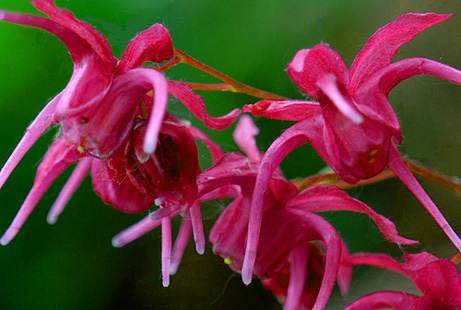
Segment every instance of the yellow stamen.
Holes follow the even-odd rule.
[[[227,265],[230,265],[232,262],[232,258],[231,257],[227,257],[224,259],[224,263]]]

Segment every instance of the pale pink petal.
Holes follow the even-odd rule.
[[[319,88],[330,100],[335,106],[337,110],[352,121],[353,123],[358,124],[362,123],[364,119],[360,112],[358,111],[353,102],[349,100],[350,98],[343,95],[343,94],[338,87],[335,76],[331,74],[326,74],[319,76],[316,84]]]
[[[427,13],[423,14],[415,13],[409,13],[400,16],[394,21],[377,30],[375,34],[370,38],[364,47],[357,55],[351,67],[350,72],[351,80],[349,86],[349,91],[352,96],[360,87],[366,81],[379,70],[389,64],[400,46],[405,43],[412,40],[418,33],[431,26],[445,20],[452,15],[441,15],[433,13]]]
[[[233,138],[236,143],[242,151],[246,153],[249,159],[257,161],[260,161],[262,156],[257,146],[255,137],[259,134],[259,130],[256,126],[249,115],[242,115],[239,120],[235,129],[233,133]]]
[[[0,243],[4,245],[8,244],[16,235],[43,195],[57,177],[70,165],[78,160],[82,156],[73,145],[69,144],[63,137],[59,137],[49,149],[39,167],[37,173],[33,186],[13,221],[1,239]]]
[[[122,247],[127,244],[135,240],[161,225],[163,219],[155,220],[151,220],[148,216],[137,223],[126,229],[121,232],[112,238],[112,246],[117,248]]]
[[[47,104],[37,116],[33,122],[29,125],[24,136],[23,136],[13,152],[10,156],[0,172],[0,188],[2,187],[8,178],[11,173],[23,157],[32,146],[43,133],[52,123],[52,116],[57,103],[60,99],[60,94],[59,94]]]
[[[192,232],[192,223],[190,217],[190,213],[187,213],[186,217],[182,220],[180,228],[177,236],[175,241],[172,253],[172,259],[170,267],[170,274],[172,275],[176,274],[189,240]]]
[[[350,287],[352,276],[353,270],[352,266],[349,266],[343,263],[350,255],[347,245],[342,240],[341,245],[342,243],[341,258],[341,262],[340,267],[338,271],[337,281],[338,285],[340,287],[341,295],[345,297],[348,293]]]
[[[157,63],[160,63],[173,57],[173,50],[172,41],[167,29],[162,24],[154,24],[153,26],[141,32],[135,37],[130,42],[126,48],[117,67],[121,73],[130,69],[140,67],[144,62],[149,61]]]
[[[308,255],[307,250],[305,246],[300,246],[291,250],[289,258],[290,262],[290,276],[285,306],[284,310],[296,310],[300,308],[302,296],[305,286],[307,276],[308,266]]]
[[[384,291],[370,294],[362,297],[351,304],[344,309],[347,310],[370,310],[379,309],[390,308],[394,310],[404,310],[413,309],[412,306],[416,301],[419,297],[403,292],[398,292]]]
[[[57,219],[64,209],[68,202],[90,170],[92,158],[90,157],[82,158],[75,168],[72,174],[64,186],[55,202],[52,206],[47,218],[48,223],[52,224],[56,223]]]
[[[144,145],[144,150],[146,154],[153,154],[156,148],[157,142],[157,138],[162,124],[163,118],[165,114],[168,101],[168,89],[167,82],[165,78],[161,73],[151,69],[150,75],[153,88],[155,91],[154,99],[154,103],[150,117],[146,133]]]
[[[261,116],[273,119],[299,121],[311,118],[318,114],[322,113],[322,110],[318,102],[310,101],[297,101],[293,100],[281,101],[263,100],[254,104],[242,106],[243,112],[250,112],[254,116]]]
[[[339,84],[347,86],[349,81],[349,72],[341,56],[326,45],[320,44],[309,50],[301,50],[297,52],[292,62],[287,65],[287,69],[290,76],[296,83],[300,87],[313,97],[318,98],[318,90],[317,81],[319,77],[325,74],[331,74],[335,76]]]
[[[459,251],[461,251],[461,240],[437,207],[424,190],[413,175],[411,171],[404,162],[400,156],[399,152],[394,142],[392,143],[388,166],[395,174],[407,187],[423,205]]]
[[[170,282],[170,271],[172,248],[171,224],[171,217],[165,217],[167,218],[162,218],[161,222],[162,230],[162,244],[161,255],[162,277],[162,284],[164,287],[168,287]]]
[[[235,109],[227,114],[223,116],[219,117],[213,117],[207,114],[206,107],[203,98],[199,95],[194,92],[187,84],[179,82],[172,81],[168,81],[168,90],[171,95],[175,97],[183,104],[200,120],[208,127],[214,129],[221,130],[229,126],[235,122],[238,118],[241,113],[241,109]]]
[[[189,210],[191,220],[196,248],[197,253],[201,255],[205,252],[205,238],[201,214],[200,205],[199,203],[194,203]]]

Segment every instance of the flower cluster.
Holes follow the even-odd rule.
[[[90,174],[95,192],[107,204],[125,213],[150,212],[144,219],[115,236],[112,245],[119,248],[161,225],[162,237],[161,257],[163,285],[168,287],[171,274],[176,273],[187,244],[192,234],[198,254],[205,252],[206,243],[201,216],[201,204],[206,201],[227,198],[232,200],[216,220],[208,237],[214,250],[248,285],[255,276],[289,309],[325,309],[336,281],[344,295],[349,290],[353,266],[370,265],[397,271],[411,279],[422,293],[421,297],[398,292],[379,292],[361,298],[350,305],[347,309],[378,309],[382,307],[397,309],[461,309],[461,278],[453,262],[427,253],[404,254],[405,264],[383,254],[351,254],[336,230],[319,212],[349,211],[367,214],[387,241],[401,246],[419,243],[400,235],[392,222],[330,182],[317,182],[323,175],[314,176],[301,183],[285,179],[278,166],[289,153],[302,144],[310,143],[341,180],[354,185],[362,180],[374,180],[384,174],[393,173],[407,186],[439,225],[457,249],[461,251],[461,240],[415,178],[396,147],[403,141],[400,124],[388,100],[388,93],[403,80],[419,74],[428,74],[461,84],[461,72],[438,62],[423,58],[410,58],[391,63],[397,50],[424,29],[447,19],[450,15],[408,13],[378,30],[359,53],[348,70],[340,55],[324,44],[299,51],[287,67],[289,75],[297,85],[316,101],[288,100],[280,96],[246,86],[192,58],[175,47],[165,26],[156,24],[138,34],[128,45],[120,60],[115,58],[105,37],[91,26],[75,18],[71,12],[56,7],[52,0],[30,0],[48,18],[0,10],[0,20],[43,29],[57,36],[66,46],[74,64],[73,74],[67,86],[47,104],[32,123],[0,172],[0,188],[25,154],[48,127],[56,123],[62,129],[39,165],[33,186],[12,223],[0,240],[4,246],[14,238],[43,195],[57,177],[72,164],[77,164],[48,215],[48,223],[54,223],[83,179]],[[210,129],[222,130],[238,120],[233,137],[243,153],[225,153],[200,130],[166,110],[169,96],[175,97]],[[220,118],[207,115],[204,99],[193,89],[243,92],[263,100],[232,111]],[[271,119],[296,121],[263,154],[257,147],[255,138],[259,131],[248,114],[239,117],[242,112]],[[163,72],[179,63],[189,64],[222,80],[224,84],[195,84],[168,80]],[[204,142],[212,156],[213,165],[202,171],[198,161],[197,139]],[[183,217],[179,232],[173,246],[171,218]],[[141,67],[146,62],[155,63],[155,67]]]

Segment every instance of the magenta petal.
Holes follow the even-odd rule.
[[[284,309],[289,310],[296,310],[300,308],[301,301],[303,292],[305,287],[306,280],[308,267],[308,255],[307,250],[305,246],[300,246],[293,249],[290,253],[290,276],[285,307]]]
[[[134,38],[130,41],[123,54],[118,66],[120,71],[123,72],[133,68],[140,67],[144,62],[149,61],[157,63],[160,63],[173,57],[173,50],[172,41],[167,29],[162,24],[154,24],[153,26],[141,32]]]
[[[78,163],[72,174],[64,186],[55,202],[52,206],[50,211],[47,217],[47,221],[50,225],[56,223],[58,217],[62,212],[68,202],[90,170],[92,158],[90,157],[85,157]]]
[[[341,242],[342,246],[341,255],[341,262],[340,267],[338,271],[337,282],[341,292],[342,296],[346,296],[349,290],[352,277],[353,270],[352,266],[347,265],[343,263],[350,255],[347,245],[343,242]]]
[[[126,175],[120,177],[115,169],[108,167],[106,163],[100,160],[93,160],[91,170],[92,182],[94,190],[101,198],[104,202],[126,213],[137,213],[146,210],[154,204],[154,198],[139,191]]]
[[[233,133],[233,138],[236,143],[242,151],[246,153],[249,159],[257,161],[261,161],[261,154],[257,146],[255,137],[259,134],[259,130],[256,126],[249,115],[242,115],[239,120],[235,129]]]
[[[395,292],[385,291],[383,292],[373,293],[360,298],[345,308],[345,310],[372,310],[377,309],[390,308],[396,310],[406,310],[413,309],[412,307],[418,298],[418,297],[407,293],[399,292]],[[417,308],[422,310],[427,308]]]
[[[39,167],[37,173],[33,186],[12,223],[1,239],[0,243],[4,245],[8,244],[15,236],[37,204],[43,195],[57,177],[71,164],[75,162],[82,156],[73,145],[69,144],[62,136],[56,140],[54,142],[50,147]]]
[[[404,266],[399,262],[393,258],[387,255],[378,253],[358,253],[349,256],[344,260],[344,264],[352,266],[366,265],[371,266],[377,267],[394,271],[399,273],[410,278],[410,274]]]
[[[263,100],[251,105],[246,105],[242,108],[243,112],[249,112],[256,116],[261,116],[273,119],[299,121],[311,118],[318,114],[322,113],[322,110],[318,102],[310,101],[281,101]]]
[[[320,76],[330,73],[335,76],[339,84],[348,85],[349,79],[349,72],[343,60],[340,55],[326,45],[320,44],[309,50],[300,50],[295,56],[292,62],[288,64],[287,68],[290,76],[296,83],[300,87],[313,97],[318,98],[318,90],[317,81]]]
[[[171,95],[175,97],[181,102],[200,120],[209,128],[214,129],[221,130],[229,126],[235,122],[238,118],[242,110],[236,109],[223,116],[219,117],[213,117],[208,115],[206,111],[206,107],[203,98],[199,95],[194,92],[187,84],[179,82],[172,81],[168,81],[168,90]]]
[[[441,15],[433,13],[417,14],[419,13],[408,13],[399,17],[394,21],[381,28],[370,38],[365,46],[359,53],[351,66],[350,73],[351,80],[349,86],[349,91],[351,95],[355,94],[362,84],[372,77],[376,72],[390,63],[396,52],[401,45],[413,39],[418,33],[431,26],[445,20],[452,15]]]
[[[60,99],[61,94],[59,94],[47,104],[37,116],[33,122],[29,125],[24,136],[23,136],[13,152],[10,156],[0,172],[0,189],[4,184],[9,176],[19,162],[27,152],[43,133],[52,123],[52,114],[57,104]]]
[[[265,154],[261,162],[260,169],[257,177],[253,195],[249,217],[248,232],[245,256],[242,269],[242,279],[245,284],[249,284],[251,281],[253,270],[256,258],[256,254],[258,247],[262,216],[263,206],[267,192],[269,188],[269,183],[273,174],[285,156],[293,150],[308,141],[307,137],[303,132],[299,134],[293,132],[295,127],[299,127],[302,122],[293,126],[286,131],[271,145]]]
[[[53,0],[30,0],[35,7],[49,16],[56,23],[72,31],[87,43],[103,62],[107,70],[112,71],[115,67],[118,61],[113,55],[111,49],[110,45],[105,36],[93,27],[86,23],[75,18],[70,11],[58,8],[54,5]]]
[[[192,126],[187,127],[194,138],[200,140],[205,143],[211,154],[213,162],[214,163],[218,162],[221,157],[223,156],[223,152],[220,146],[209,138],[206,134],[197,128]]]
[[[461,306],[461,277],[455,264],[447,259],[440,259],[428,253],[424,252],[425,253],[413,254],[405,254],[404,259],[405,257],[406,262],[405,266],[409,272],[415,284],[424,295],[435,297],[446,304]]]
[[[393,63],[377,72],[358,89],[354,97],[357,106],[363,114],[385,126],[397,139],[400,144],[402,140],[399,121],[388,100],[388,94],[392,89],[404,80],[413,76],[423,74],[427,74],[439,77],[461,85],[461,71],[429,59],[419,58],[409,58]]]
[[[399,152],[394,142],[393,141],[391,148],[388,166],[395,174],[407,187],[423,205],[430,214],[456,247],[461,251],[461,240],[437,207],[418,182],[400,156]]]
[[[398,232],[394,224],[388,219],[380,215],[371,208],[362,202],[351,197],[345,192],[336,187],[322,186],[313,186],[308,188],[287,202],[287,206],[313,212],[340,211],[340,210],[358,212],[366,214],[373,220],[378,227],[385,238],[390,241],[402,245],[419,243],[417,241],[411,240],[398,235]]]
[[[176,274],[189,240],[192,232],[192,224],[190,217],[190,213],[187,213],[186,217],[182,220],[180,228],[177,236],[175,241],[172,253],[172,259],[170,267],[170,274],[172,275]]]
[[[205,251],[205,237],[203,228],[203,224],[201,216],[200,204],[198,203],[194,203],[189,209],[190,217],[192,222],[192,226],[194,238],[196,246],[196,250],[198,254],[202,255]]]

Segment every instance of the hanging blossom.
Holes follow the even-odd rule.
[[[37,9],[48,15],[51,19],[27,14],[0,11],[0,20],[43,29],[57,36],[66,46],[74,64],[73,74],[67,86],[47,104],[27,129],[25,134],[0,172],[0,188],[24,155],[51,124],[60,124],[63,132],[50,147],[38,169],[34,185],[13,222],[0,241],[4,246],[15,236],[44,193],[59,174],[72,163],[78,162],[74,172],[65,187],[48,218],[49,223],[54,223],[65,204],[90,169],[93,174],[93,186],[104,201],[125,212],[142,212],[154,203],[161,204],[169,197],[175,202],[188,206],[187,201],[195,201],[196,187],[192,186],[191,191],[186,191],[189,183],[195,184],[195,178],[198,171],[197,152],[191,133],[185,131],[183,122],[165,114],[169,93],[179,99],[201,120],[210,128],[222,129],[233,123],[241,111],[235,110],[222,117],[212,117],[207,114],[203,99],[184,83],[169,81],[158,71],[153,68],[139,68],[146,61],[160,63],[173,57],[172,41],[168,32],[162,25],[156,24],[138,34],[128,45],[120,60],[113,56],[109,43],[103,35],[91,26],[74,18],[71,12],[57,8],[51,0],[32,0]],[[179,154],[176,150],[186,153]]]
[[[366,265],[374,266],[395,271],[411,279],[415,286],[419,289],[423,296],[418,296],[404,292],[387,291],[372,293],[360,298],[348,306],[345,310],[367,310],[389,308],[397,310],[456,309],[461,309],[461,277],[455,263],[451,260],[439,258],[427,252],[416,254],[404,254],[405,263],[401,263],[386,255],[382,254],[354,254],[344,260],[344,264],[349,266]]]
[[[264,100],[252,105],[245,106],[243,110],[257,116],[286,120],[299,121],[287,130],[271,145],[262,161],[253,199],[243,276],[244,282],[249,283],[256,253],[252,250],[257,248],[261,220],[262,204],[267,191],[267,184],[274,170],[288,153],[302,144],[310,142],[327,164],[346,182],[354,183],[374,176],[387,167],[393,171],[419,200],[444,231],[456,247],[461,251],[461,240],[417,181],[402,159],[396,146],[396,142],[401,143],[402,139],[400,124],[388,100],[388,93],[401,82],[406,79],[419,74],[429,74],[461,84],[461,72],[453,68],[429,59],[419,58],[410,58],[390,63],[398,48],[403,44],[411,40],[421,31],[428,27],[445,20],[451,16],[432,13],[422,14],[409,13],[399,17],[393,22],[379,29],[370,39],[356,57],[349,71],[340,55],[326,45],[320,44],[311,49],[299,50],[288,67],[288,74],[301,88],[319,101],[278,101]]]
[[[324,186],[312,186],[297,194],[293,183],[286,181],[278,170],[271,178],[268,193],[265,197],[259,247],[254,250],[257,256],[253,276],[257,276],[285,305],[285,309],[323,309],[328,300],[337,277],[343,293],[347,292],[350,274],[349,266],[341,267],[341,255],[348,255],[347,248],[341,241],[335,229],[315,212],[340,211],[353,211],[367,214],[376,224],[386,239],[401,245],[413,244],[417,242],[399,236],[394,224],[361,202],[348,196],[345,192],[337,188]],[[235,190],[236,195],[234,201],[227,206],[213,226],[209,237],[215,253],[221,256],[234,271],[241,272],[244,260],[245,248],[248,232],[248,220],[250,212],[251,201],[261,157],[254,138],[258,130],[249,117],[242,116],[233,137],[248,157],[238,154],[228,154],[217,164],[199,175],[199,190],[213,191],[217,186],[229,185],[238,186]]]
[[[280,301],[286,303],[286,309],[300,309],[300,305],[307,309],[321,309],[326,305],[337,277],[344,294],[348,290],[351,273],[351,266],[341,266],[341,256],[349,254],[334,228],[324,219],[314,212],[335,211],[341,210],[365,213],[374,221],[386,239],[397,244],[414,244],[414,241],[399,236],[394,224],[361,202],[350,197],[344,192],[336,188],[321,186],[310,187],[298,195],[293,183],[289,182],[282,177],[281,172],[277,171],[271,178],[269,194],[265,198],[261,241],[256,262],[254,275],[260,278],[265,286],[273,291]],[[249,116],[242,116],[234,132],[234,139],[247,156],[237,153],[227,153],[211,167],[200,174],[197,179],[198,197],[194,207],[205,201],[218,198],[231,198],[235,199],[225,209],[214,224],[209,237],[212,244],[214,253],[219,254],[234,271],[241,272],[248,229],[248,221],[251,199],[262,155],[257,148],[254,136],[258,134],[258,129]],[[164,285],[169,284],[169,275],[176,272],[191,233],[191,228],[194,223],[188,214],[183,220],[173,249],[171,249],[171,228],[164,230],[164,221],[182,212],[178,206],[172,205],[153,212],[147,217],[114,237],[113,245],[119,247],[125,245],[162,224],[162,272]],[[290,270],[285,276],[287,265]],[[194,232],[194,237],[197,247],[197,238]],[[315,270],[315,275],[307,270]]]

